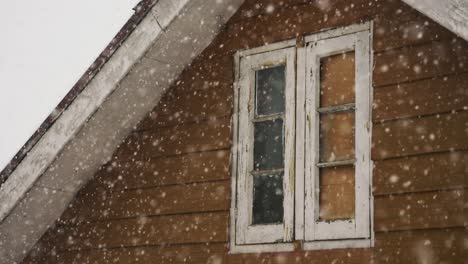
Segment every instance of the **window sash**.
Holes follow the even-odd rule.
[[[370,46],[372,35],[372,21],[310,35],[305,37],[306,47],[297,47],[294,39],[236,52],[235,58],[234,108],[233,121],[232,169],[232,188],[230,235],[230,253],[241,253],[287,251],[294,251],[294,244],[290,242],[294,233],[294,240],[304,240],[303,249],[308,250],[339,248],[370,247],[373,245],[372,218],[371,171],[370,151],[371,139],[370,104],[372,95],[371,76],[372,60]],[[309,123],[318,121],[312,111],[304,111],[312,98],[310,92],[311,78],[310,74],[311,58],[311,44],[349,36],[354,39],[353,48],[355,52],[356,68],[355,76],[356,86],[355,103],[345,107],[355,111],[355,123],[365,119],[359,133],[356,125],[355,152],[355,159],[346,162],[360,164],[364,171],[355,170],[355,174],[359,173],[359,184],[356,179],[356,189],[358,184],[363,188],[355,192],[357,202],[362,199],[363,203],[356,203],[356,214],[361,212],[363,217],[356,216],[354,225],[343,224],[343,220],[334,221],[336,225],[306,227],[306,214],[310,214],[310,210],[306,210],[305,203],[313,192],[306,190],[305,177],[320,176],[316,172],[313,176],[307,167],[318,163],[311,163],[306,155],[307,144],[310,142]],[[285,218],[289,215],[289,220],[280,225],[263,225],[249,226],[248,221],[251,211],[253,191],[247,198],[247,189],[252,190],[253,180],[246,167],[244,151],[253,149],[253,133],[251,132],[252,145],[246,138],[241,142],[241,134],[246,133],[245,124],[253,125],[246,106],[255,109],[251,104],[241,102],[241,97],[256,98],[251,94],[255,88],[253,68],[274,62],[273,55],[286,51],[293,54],[283,56],[288,66],[292,61],[291,72],[287,70],[285,92],[296,91],[297,97],[285,95],[285,116],[292,112],[292,118],[283,118],[295,122],[291,127],[289,135],[296,135],[295,147],[294,140],[284,145],[285,157],[283,183],[284,197],[290,197],[289,205],[283,205]],[[294,67],[297,71],[296,87],[294,85]],[[316,233],[317,237],[311,236],[318,227],[323,231]],[[343,238],[342,233],[354,233],[348,238]],[[256,119],[271,119],[273,116],[263,116]],[[326,112],[337,110],[336,109],[319,109]],[[256,58],[259,65],[252,62],[252,58]],[[297,112],[294,120],[294,105]],[[297,67],[293,62],[297,58]],[[293,80],[290,87],[288,80]],[[289,150],[291,159],[287,158]],[[292,103],[287,101],[292,97]]]
[[[295,136],[294,132],[295,124],[295,48],[291,47],[240,57],[240,69],[237,87],[239,93],[238,114],[238,141],[237,178],[235,238],[236,244],[249,244],[283,242],[291,241],[293,233],[294,205],[294,185],[294,150]],[[279,224],[263,224],[251,225],[253,198],[253,178],[252,174],[253,168],[254,120],[267,117],[255,117],[255,71],[264,66],[273,66],[285,63],[285,111],[282,116],[284,124],[284,163],[283,186],[283,210],[284,214],[283,223]]]
[[[304,51],[305,55],[306,77],[304,94],[305,94],[306,115],[304,160],[305,164],[304,179],[304,228],[304,237],[306,241],[326,240],[360,238],[370,238],[370,126],[370,48],[369,31],[362,31],[352,34],[323,39],[316,39],[308,44]],[[355,51],[355,105],[345,106],[355,111],[355,121],[355,218],[351,220],[317,221],[319,210],[318,206],[319,202],[319,158],[319,112],[323,112],[323,108],[319,110],[320,90],[320,58],[342,53],[348,51]],[[335,109],[327,109],[332,111]]]

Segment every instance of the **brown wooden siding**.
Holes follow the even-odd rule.
[[[337,0],[322,2],[330,5],[319,5],[317,1],[297,0],[280,1],[266,0],[247,0],[212,43],[181,75],[161,101],[119,147],[114,156],[80,192],[61,219],[43,236],[24,263],[357,263],[463,263],[466,259],[467,218],[465,214],[468,167],[468,43],[399,1]],[[373,139],[372,158],[374,162],[373,178],[375,247],[365,249],[346,249],[303,251],[298,243],[295,252],[254,254],[228,254],[230,190],[230,163],[233,67],[233,55],[235,51],[302,36],[328,28],[350,25],[368,20],[374,20],[374,64]],[[268,4],[274,4],[273,12],[265,11]]]

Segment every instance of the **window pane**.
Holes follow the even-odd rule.
[[[335,112],[337,113],[321,114],[320,119],[320,162],[328,162],[333,161],[353,159],[354,155],[355,129],[354,112]]]
[[[354,166],[350,165],[345,166],[320,168],[320,177],[319,220],[353,219],[355,214],[355,185]]]
[[[283,174],[275,174],[273,175],[268,175],[254,176],[254,184],[253,207],[253,215],[252,224],[262,224],[279,223],[283,222]]]
[[[354,51],[322,58],[320,62],[320,107],[324,107],[345,104],[354,102],[355,94],[354,95],[355,85],[355,56]]]
[[[285,83],[285,65],[273,67],[256,71],[256,113],[259,115],[268,115],[280,113],[284,112],[285,104],[285,97],[284,93]]]
[[[276,119],[270,121],[258,122],[254,123],[254,170],[261,170],[279,168],[283,167],[283,119]]]

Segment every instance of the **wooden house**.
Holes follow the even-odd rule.
[[[468,5],[462,0],[192,0],[144,0],[136,7],[134,15],[2,173],[0,192],[0,263],[361,263],[468,263],[467,175],[468,168]]]

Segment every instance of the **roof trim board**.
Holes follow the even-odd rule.
[[[22,161],[25,156],[60,116],[63,112],[90,81],[129,35],[151,8],[158,0],[143,0],[134,8],[135,13],[127,22],[104,50],[82,76],[52,112],[16,154],[12,160],[0,172],[0,186],[4,182]],[[468,40],[468,3],[463,0],[448,0],[444,1],[432,0],[402,0],[407,4],[436,21],[443,26],[465,39]],[[163,19],[161,11],[153,11],[154,15],[162,19],[160,23],[164,27],[168,22]],[[161,5],[168,5],[171,3],[166,1],[161,1]],[[159,10],[165,10],[164,7]]]
[[[92,177],[102,164],[108,161],[117,146],[143,117],[154,107],[170,84],[181,72],[213,39],[227,20],[233,15],[243,1],[239,0],[228,1],[204,0],[159,0],[152,8],[94,77],[63,112],[29,152],[0,188],[0,263],[19,262],[48,228],[61,215],[80,188]],[[163,56],[172,63],[157,62]],[[190,54],[177,52],[181,50],[189,50]],[[203,23],[193,23],[193,21],[203,21]],[[186,41],[181,42],[181,35]]]
[[[462,38],[468,41],[468,1],[464,0],[402,0],[407,4],[429,17],[441,25],[450,30]]]
[[[96,74],[100,71],[103,66],[126,39],[132,32],[146,14],[156,2],[156,0],[143,0],[134,8],[135,12],[113,39],[95,60],[65,96],[40,126],[21,148],[15,155],[11,161],[0,171],[0,185],[2,185],[10,175],[22,161],[26,155],[34,146],[52,125],[61,115],[65,109],[69,106],[89,83]]]
[[[42,233],[60,214],[76,192],[110,156],[115,147],[142,115],[151,109],[157,102],[169,83],[164,83],[156,92],[149,87],[143,87],[150,94],[141,108],[134,109],[130,120],[117,115],[105,118],[106,114],[112,113],[113,100],[137,100],[126,95],[130,88],[121,82],[126,76],[139,75],[131,70],[137,65],[143,67],[148,60],[157,59],[163,51],[176,56],[178,52],[170,52],[172,48],[176,48],[184,34],[199,38],[197,44],[189,43],[191,48],[198,50],[177,64],[168,67],[166,53],[159,66],[161,78],[168,80],[174,79],[191,60],[209,44],[219,28],[237,9],[244,0],[219,1],[211,0],[143,0],[136,6],[134,14],[108,46],[36,132],[0,174],[0,242],[0,260],[17,260],[22,258],[39,238]],[[468,3],[464,0],[401,0],[468,41]],[[83,136],[92,134],[101,137],[108,131],[98,124],[104,120],[107,125],[114,118],[122,122],[118,132],[113,132],[111,139],[96,144],[112,144],[102,155],[89,156],[97,160],[86,165],[87,170],[75,171],[68,177],[58,177],[77,164],[73,154],[67,146],[86,149],[85,145],[91,143],[85,140]],[[47,218],[36,219],[28,229],[22,229],[25,216],[21,216],[21,210],[45,209],[33,201],[49,201],[55,198],[56,212]],[[188,16],[192,15],[205,19],[209,13],[213,24],[204,27],[208,32],[193,30],[176,32],[169,29],[179,21],[181,26],[192,26],[183,17],[186,10]],[[26,235],[28,241],[19,241],[24,244],[5,247],[1,241],[8,241],[14,233],[12,230]],[[162,39],[157,49],[147,56],[145,54],[158,39]],[[26,231],[34,228],[41,230],[32,235]],[[54,163],[57,167],[59,172],[52,172],[51,168]],[[216,12],[203,12],[215,6]],[[68,168],[60,168],[59,163],[66,163]],[[18,249],[11,252],[6,252],[14,247]],[[159,47],[170,47],[165,50]],[[71,182],[70,187],[64,184]]]
[[[59,153],[65,145],[78,131],[116,87],[117,83],[125,76],[132,66],[143,54],[162,30],[159,25],[150,15],[141,21],[141,25],[138,26],[125,41],[125,45],[120,46],[90,82],[86,85],[82,91],[77,94],[70,104],[61,114],[31,149],[3,184],[0,189],[0,223],[5,218],[17,202],[32,185],[39,176],[46,170],[48,166]]]

